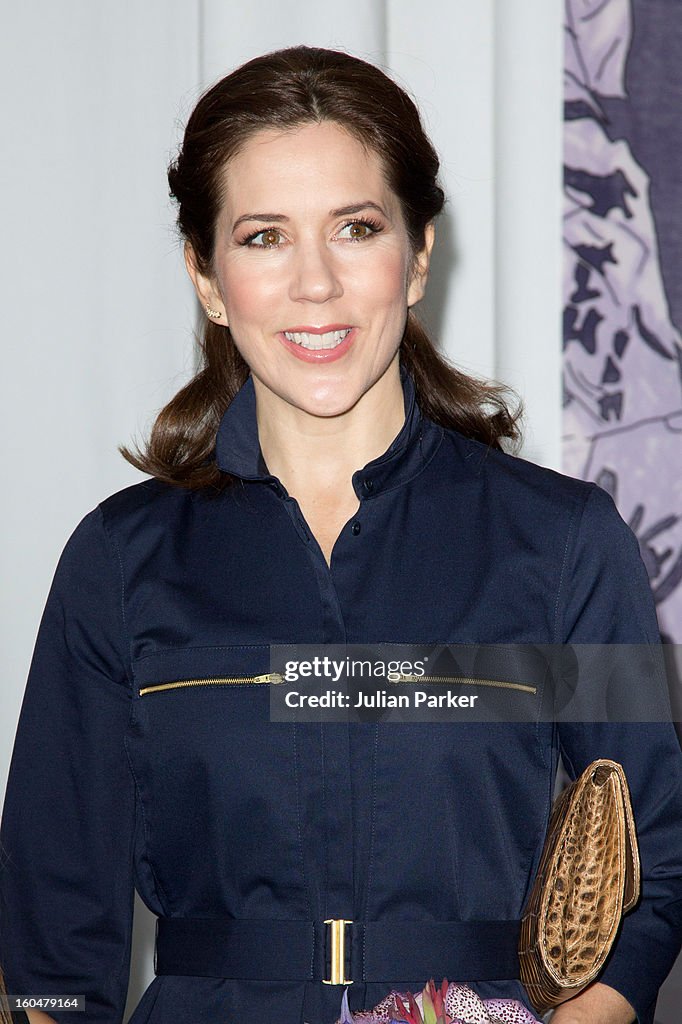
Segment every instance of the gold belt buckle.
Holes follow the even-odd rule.
[[[354,923],[350,920],[338,919],[328,919],[323,922],[331,926],[331,948],[330,979],[323,979],[323,984],[338,985],[344,985],[353,984],[352,980],[344,977],[345,963],[345,926]]]

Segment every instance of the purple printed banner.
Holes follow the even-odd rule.
[[[612,495],[622,515],[635,532],[648,571],[664,640],[682,642],[682,340],[679,327],[682,323],[682,67],[682,4],[673,0],[565,0],[564,243],[564,353],[563,468],[569,474],[597,482]]]

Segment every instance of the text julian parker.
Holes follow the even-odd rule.
[[[431,694],[417,689],[410,694],[392,694],[385,690],[378,690],[369,692],[359,691],[355,696],[355,700],[352,704],[350,695],[339,690],[329,690],[319,694],[307,694],[296,691],[288,691],[285,697],[285,704],[291,708],[309,707],[314,708],[416,708],[421,706],[427,708],[463,708],[474,707],[479,695],[468,695],[456,694],[449,690],[438,694]]]

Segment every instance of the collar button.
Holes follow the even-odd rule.
[[[351,531],[352,535],[357,536],[361,531],[361,526],[360,522],[356,520],[352,523],[351,527]]]
[[[373,490],[374,484],[373,480],[370,478],[366,478],[363,482],[363,488],[366,494],[371,494]]]

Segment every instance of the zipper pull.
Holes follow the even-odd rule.
[[[267,673],[253,677],[253,681],[256,683],[275,683],[275,684],[284,682],[284,677],[281,673]]]

